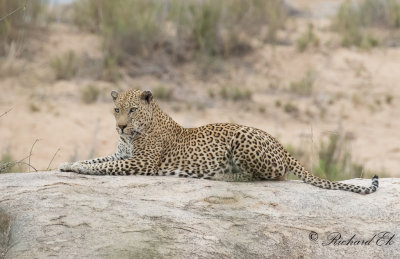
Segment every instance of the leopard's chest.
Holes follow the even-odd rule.
[[[132,157],[133,151],[133,145],[131,140],[129,139],[127,139],[121,138],[118,144],[117,151],[117,155],[122,158],[125,159]]]

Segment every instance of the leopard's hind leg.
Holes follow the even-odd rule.
[[[275,140],[263,131],[245,127],[236,132],[232,140],[231,145],[232,160],[240,169],[252,175],[253,180],[284,180],[286,172],[285,163],[285,158],[282,146],[278,144]]]

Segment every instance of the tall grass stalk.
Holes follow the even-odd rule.
[[[348,179],[365,177],[364,172],[364,166],[358,162],[354,161],[350,147],[350,140],[343,134],[340,133],[336,134],[332,134],[327,141],[321,141],[318,150],[317,159],[311,159],[315,162],[311,163],[309,158],[314,155],[302,148],[295,148],[289,145],[287,149],[291,154],[305,164],[307,168],[311,168],[313,174],[319,177],[335,181]],[[296,180],[296,177],[292,178]]]

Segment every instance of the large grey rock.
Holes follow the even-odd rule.
[[[84,176],[71,173],[43,172],[0,175],[0,213],[11,215],[11,228],[5,258],[45,258],[53,256],[60,258],[146,258],[161,257],[184,258],[337,258],[400,258],[400,179],[381,179],[378,192],[365,196],[349,192],[320,189],[298,181],[274,182],[237,183],[163,177]],[[337,231],[347,240],[354,235],[353,241],[373,239],[368,245],[323,245],[329,234]],[[370,180],[354,179],[346,182],[363,185],[370,185]],[[382,241],[378,237],[380,232],[389,232]]]

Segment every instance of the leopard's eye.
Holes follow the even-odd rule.
[[[119,113],[120,109],[119,111],[119,108],[116,108],[114,109],[115,113]]]
[[[136,107],[132,107],[131,109],[130,107],[129,113],[135,112],[137,109]]]

